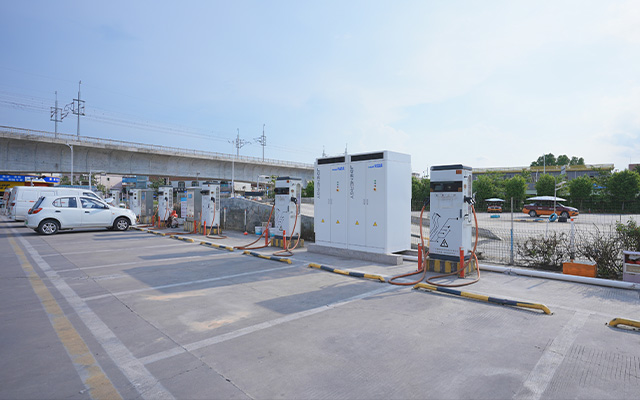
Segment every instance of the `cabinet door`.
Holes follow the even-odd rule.
[[[366,186],[367,162],[357,162],[349,164],[348,179],[349,183],[347,200],[348,204],[348,242],[350,246],[366,246],[366,207]]]
[[[366,229],[367,247],[383,248],[385,244],[385,237],[387,226],[386,206],[386,182],[385,177],[386,161],[379,160],[367,163],[366,174],[366,183],[365,187],[367,202]]]
[[[330,183],[331,179],[331,165],[316,165],[315,175],[314,190],[315,199],[314,200],[314,221],[315,241],[318,243],[330,243],[331,209]]]
[[[347,203],[348,183],[345,163],[341,164],[335,164],[331,165],[331,178],[329,188],[331,199],[330,232],[331,244],[346,245],[347,241]]]

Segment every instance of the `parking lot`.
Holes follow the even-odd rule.
[[[0,398],[144,398],[367,399],[445,398],[458,399],[636,399],[640,390],[640,331],[606,325],[615,317],[640,319],[640,299],[638,291],[484,272],[479,282],[462,290],[486,296],[545,304],[554,314],[548,315],[536,310],[506,306],[336,274],[308,267],[311,262],[338,268],[390,276],[417,270],[417,263],[406,261],[400,267],[328,256],[296,250],[290,264],[200,244],[204,236],[180,235],[196,239],[193,243],[137,230],[122,232],[100,230],[61,232],[53,236],[40,236],[20,224],[2,219],[1,224],[0,314],[2,318],[0,357]],[[208,241],[230,246],[248,243],[257,237],[228,231],[229,239]],[[260,249],[260,254],[271,255],[274,249]]]

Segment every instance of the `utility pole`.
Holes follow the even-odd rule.
[[[55,122],[55,137],[58,138],[58,122],[62,122],[62,120],[61,113],[62,109],[58,107],[58,104],[57,91],[55,91],[55,106],[51,108],[51,116],[50,120]]]
[[[262,157],[263,163],[265,158],[264,155],[266,143],[266,137],[264,132],[265,124],[263,124],[263,129],[262,136],[255,139],[263,148],[262,151]]]
[[[239,158],[239,149],[250,142],[240,139],[239,132],[239,127],[237,130],[237,138],[233,141],[228,141],[231,143],[236,147],[236,157],[232,161],[232,197],[236,196],[235,195],[235,159]]]
[[[84,116],[85,114],[85,101],[81,99],[81,93],[80,89],[81,81],[79,81],[79,83],[78,98],[73,100],[73,114],[75,114],[78,116],[77,127],[77,136],[79,140],[80,132],[80,115]]]

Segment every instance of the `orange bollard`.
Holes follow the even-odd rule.
[[[286,231],[283,230],[283,249],[287,250],[287,242],[286,235]]]
[[[204,221],[203,230],[203,235],[205,235],[205,237],[207,233],[206,224],[206,220]]]
[[[464,256],[464,252],[462,248],[460,248],[460,268],[459,277],[461,278],[465,278],[465,273]]]
[[[269,229],[267,226],[265,229],[265,246],[268,246],[269,244]]]

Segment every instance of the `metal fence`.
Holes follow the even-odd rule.
[[[479,258],[487,262],[523,266],[529,262],[519,254],[518,250],[526,241],[546,239],[553,235],[566,235],[567,242],[571,243],[574,253],[577,254],[576,249],[582,244],[598,235],[611,236],[616,234],[616,223],[627,224],[630,220],[640,225],[640,213],[582,213],[566,222],[550,221],[548,216],[533,218],[519,211],[493,214],[481,211],[477,213],[479,231],[478,250]],[[413,211],[412,247],[417,247],[419,242],[418,211]],[[423,233],[426,243],[429,236],[429,227],[430,223],[429,212],[425,212],[423,218]]]

